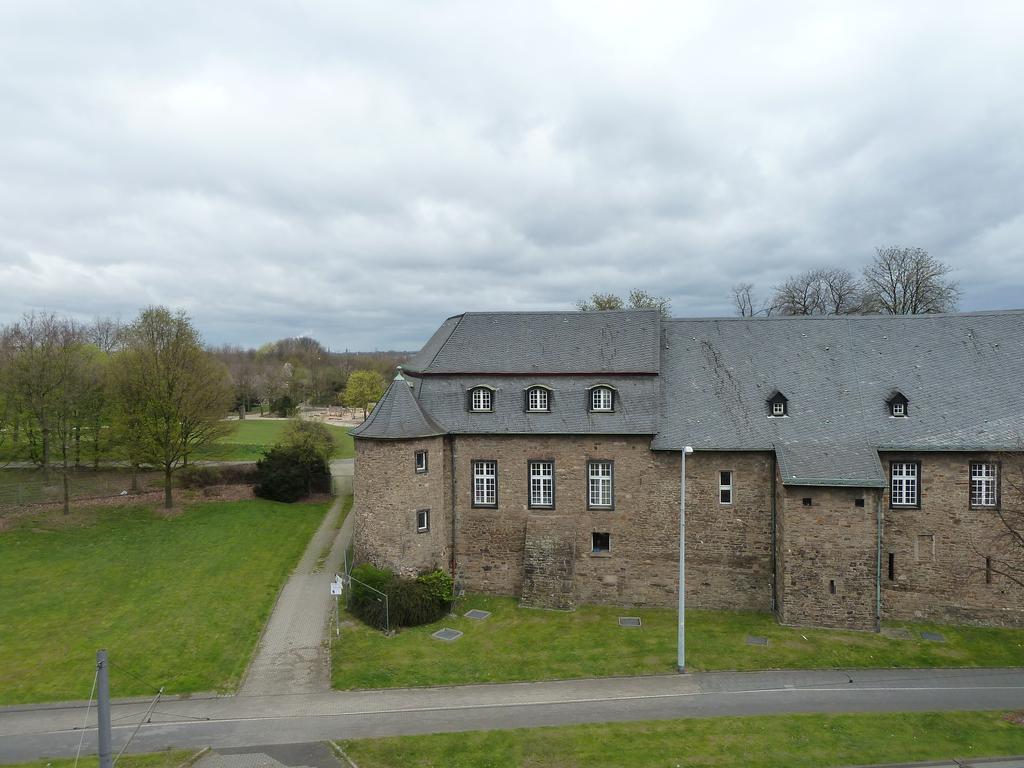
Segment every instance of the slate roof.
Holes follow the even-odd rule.
[[[366,424],[353,432],[360,437],[402,437],[441,433],[650,434],[654,450],[678,450],[689,444],[697,450],[775,450],[785,484],[879,486],[886,484],[877,451],[988,450],[1019,449],[1024,435],[1024,310],[951,315],[677,319],[663,321],[657,312],[537,313],[471,313],[448,319],[407,366],[418,374],[399,392],[393,384]],[[606,382],[619,391],[614,414],[589,414],[586,405],[587,387]],[[535,383],[554,389],[551,414],[524,413],[524,390]],[[468,413],[467,390],[480,383],[496,388],[495,413]],[[891,418],[887,402],[896,390],[909,398],[908,418]],[[787,417],[770,417],[766,401],[777,391],[788,399]]]
[[[660,312],[656,311],[609,311],[605,312],[553,312],[469,313],[449,318],[418,353],[405,365],[409,373],[435,374],[482,373],[638,373],[657,374],[659,369]]]
[[[429,416],[423,411],[412,392],[412,384],[399,373],[393,380],[384,394],[363,423],[351,431],[352,436],[379,439],[405,439],[441,435],[446,432]]]

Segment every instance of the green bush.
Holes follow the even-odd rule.
[[[177,480],[180,487],[188,489],[204,488],[215,485],[237,485],[252,484],[258,481],[256,469],[251,465],[234,465],[215,466],[207,465],[191,465],[180,470],[177,474]]]
[[[447,613],[451,597],[451,579],[443,571],[434,571],[414,579],[396,576],[393,572],[365,564],[353,569],[350,611],[368,624],[379,628],[407,626],[415,626],[436,621]],[[372,590],[378,590],[387,596],[387,606],[379,594]]]
[[[330,472],[326,461],[309,448],[300,446],[275,446],[257,462],[257,484],[254,491],[257,496],[277,501],[293,502],[315,493],[329,493],[331,485]]]
[[[322,458],[325,462],[329,462],[335,450],[335,446],[332,435],[326,425],[320,422],[301,420],[293,420],[286,426],[280,445],[287,447],[306,448]]]

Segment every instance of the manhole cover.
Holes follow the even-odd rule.
[[[944,635],[937,633],[924,631],[926,632],[921,632],[921,637],[925,640],[937,642],[944,642]]]
[[[750,645],[757,645],[768,646],[768,640],[766,637],[754,636],[749,636],[749,634],[746,638],[746,643]]]
[[[624,627],[641,627],[641,619],[638,617],[619,617],[618,622],[619,626]]]
[[[476,620],[481,620],[485,619],[491,615],[491,612],[478,609],[472,609],[464,614],[465,617]]]
[[[456,640],[462,636],[464,632],[449,628],[444,628],[430,635],[434,638],[443,641],[450,642]]]

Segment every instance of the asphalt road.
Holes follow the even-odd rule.
[[[1001,670],[886,670],[723,673],[374,691],[252,696],[200,697],[159,703],[151,723],[144,724],[131,744],[129,752],[209,746],[223,748],[318,741],[329,738],[352,738],[576,723],[805,712],[885,712],[947,710],[1011,709],[1024,707],[1024,669]],[[95,708],[90,716],[90,726],[82,730],[84,705],[0,709],[0,763],[74,755],[84,731],[83,753],[95,753]],[[126,741],[147,708],[147,702],[116,703],[113,713],[115,750]]]

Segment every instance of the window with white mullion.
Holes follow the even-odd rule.
[[[588,502],[590,507],[613,507],[612,480],[612,462],[590,462],[588,473],[589,482],[588,487]]]
[[[474,486],[474,504],[482,506],[496,506],[496,461],[477,461],[473,464]]]
[[[971,463],[970,505],[976,507],[997,507],[998,465],[990,462]]]
[[[535,387],[528,392],[528,407],[530,411],[547,411],[549,402],[548,399],[548,391],[540,387]]]
[[[720,503],[724,505],[732,503],[733,497],[733,487],[732,472],[728,470],[720,470],[720,476],[719,493]]]
[[[595,387],[591,392],[591,409],[594,411],[611,411],[613,402],[613,393],[611,389],[607,387]]]
[[[547,461],[534,461],[529,464],[530,494],[530,507],[548,507],[553,506],[553,462]]]
[[[475,411],[489,411],[492,407],[492,392],[488,389],[484,387],[479,387],[473,390],[472,397],[472,409]]]
[[[891,466],[891,506],[917,506],[919,490],[918,483],[918,465],[914,462],[894,462]]]

